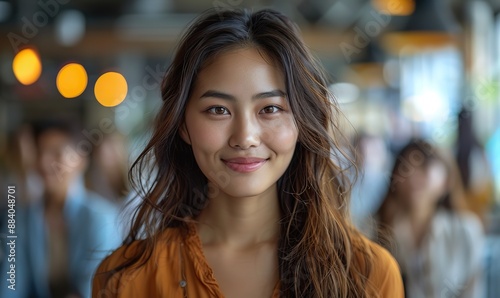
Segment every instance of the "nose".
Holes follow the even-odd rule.
[[[234,121],[232,124],[231,135],[229,139],[229,146],[233,148],[241,149],[245,150],[250,148],[259,146],[260,142],[260,138],[261,128],[257,120],[253,117],[249,115],[242,115],[239,117],[235,117]]]

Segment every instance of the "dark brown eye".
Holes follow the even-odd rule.
[[[281,109],[275,106],[268,106],[264,108],[260,111],[262,112],[260,113],[269,114],[275,113],[280,111]]]
[[[228,110],[226,108],[219,106],[215,106],[217,107],[211,107],[206,111],[212,114],[218,115],[222,115],[229,114]]]

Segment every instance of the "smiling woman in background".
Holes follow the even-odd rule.
[[[123,246],[102,262],[94,278],[93,297],[387,297],[403,297],[401,277],[396,262],[387,251],[363,237],[351,224],[348,215],[348,194],[350,187],[343,163],[348,155],[341,151],[341,134],[336,123],[340,114],[327,89],[327,81],[302,40],[295,24],[283,15],[269,9],[253,13],[236,10],[203,15],[193,23],[182,39],[176,55],[166,74],[162,87],[163,105],[156,120],[152,138],[132,168],[148,181],[141,181],[143,202],[137,207],[129,235]]]
[[[390,187],[378,212],[378,217],[381,233],[389,233],[393,236],[394,245],[391,249],[399,263],[404,277],[406,294],[408,298],[423,297],[484,297],[484,287],[482,279],[484,235],[479,218],[472,213],[465,211],[463,189],[456,165],[436,148],[422,140],[415,140],[406,145],[397,156],[390,180]]]

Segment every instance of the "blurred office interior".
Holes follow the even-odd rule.
[[[150,125],[161,102],[160,87],[162,76],[169,63],[181,33],[198,14],[206,10],[273,8],[291,17],[299,26],[306,42],[331,77],[330,88],[346,117],[345,134],[357,144],[365,157],[360,167],[366,175],[366,184],[353,190],[353,218],[362,220],[375,212],[386,189],[395,154],[412,138],[420,138],[453,154],[461,171],[467,193],[467,207],[481,219],[486,236],[484,257],[486,290],[485,297],[500,297],[500,261],[500,0],[169,0],[0,0],[0,165],[3,184],[14,183],[14,179],[37,179],[26,174],[26,168],[33,167],[30,151],[29,123],[59,117],[76,120],[81,126],[82,140],[75,152],[92,157],[85,179],[89,188],[114,202],[127,201],[126,170],[145,144]],[[23,200],[29,203],[31,189],[26,189]],[[467,133],[460,133],[463,121],[468,123]],[[358,134],[367,137],[361,142],[355,142]],[[462,151],[468,159],[464,163]]]

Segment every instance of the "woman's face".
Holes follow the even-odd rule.
[[[43,180],[46,191],[53,192],[65,191],[76,176],[77,176],[84,170],[85,164],[85,160],[83,157],[72,150],[73,146],[70,136],[63,132],[56,130],[48,130],[39,136],[38,143],[38,167],[39,173]]]
[[[414,166],[409,175],[398,187],[399,196],[407,201],[406,203],[413,206],[420,206],[421,204],[428,205],[435,205],[444,194],[446,190],[447,172],[446,166],[441,161],[431,161],[429,164],[425,165]]]
[[[215,188],[209,191],[209,195],[216,195],[221,192],[233,197],[243,197],[254,196],[275,190],[276,183],[288,167],[294,152],[298,136],[298,132],[291,109],[286,98],[284,75],[278,67],[267,62],[271,59],[264,59],[256,48],[244,48],[230,51],[219,55],[199,72],[186,108],[185,122],[181,130],[181,135],[184,141],[191,145],[198,166]]]

